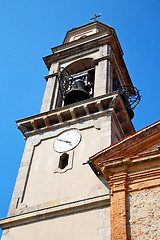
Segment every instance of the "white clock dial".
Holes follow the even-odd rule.
[[[81,134],[76,130],[69,130],[67,131],[66,131],[59,135],[55,141],[54,146],[55,151],[60,152],[66,152],[76,147],[79,143],[81,139]]]

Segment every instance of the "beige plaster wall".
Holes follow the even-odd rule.
[[[117,142],[122,139],[125,135],[122,134],[124,134],[122,129],[121,132],[116,125],[114,120],[113,119],[112,117],[112,128],[111,133],[112,131],[111,138],[111,144],[113,144]]]
[[[109,206],[105,208],[102,208],[88,211],[66,216],[56,218],[25,225],[20,226],[12,228],[8,230],[3,232],[2,240],[31,240],[42,240],[46,239],[63,240],[70,240],[68,239],[77,240],[105,240],[103,239],[110,240],[110,222],[109,218],[110,212]]]
[[[50,202],[53,204],[57,204],[66,202],[75,201],[88,198],[102,195],[109,194],[109,190],[106,186],[106,181],[102,177],[98,178],[91,169],[88,164],[82,164],[87,162],[90,156],[99,151],[105,147],[111,145],[111,117],[104,116],[94,126],[90,127],[80,130],[82,137],[80,144],[73,150],[69,151],[70,156],[72,159],[72,163],[69,170],[63,173],[55,172],[56,165],[59,160],[60,154],[55,151],[53,147],[56,137],[50,137],[41,141],[39,145],[34,148],[32,160],[26,187],[24,194],[23,204],[27,205],[27,207],[45,203]],[[65,130],[63,128],[62,132]]]

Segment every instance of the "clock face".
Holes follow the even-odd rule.
[[[55,141],[54,146],[55,151],[62,153],[60,152],[66,152],[76,147],[79,143],[81,139],[81,134],[76,130],[69,130],[67,131],[66,131],[59,135]]]

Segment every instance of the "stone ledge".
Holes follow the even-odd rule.
[[[53,218],[51,219],[58,217],[75,213],[86,211],[93,209],[104,207],[108,205],[109,205],[109,195],[102,195],[104,196],[100,196],[83,200],[55,206],[28,212],[13,216],[2,219],[0,219],[0,226],[3,230],[12,227],[18,226],[48,219]]]

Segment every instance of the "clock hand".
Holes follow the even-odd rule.
[[[70,141],[65,140],[61,139],[56,139],[59,141],[65,142],[70,144],[71,145],[72,145]]]

